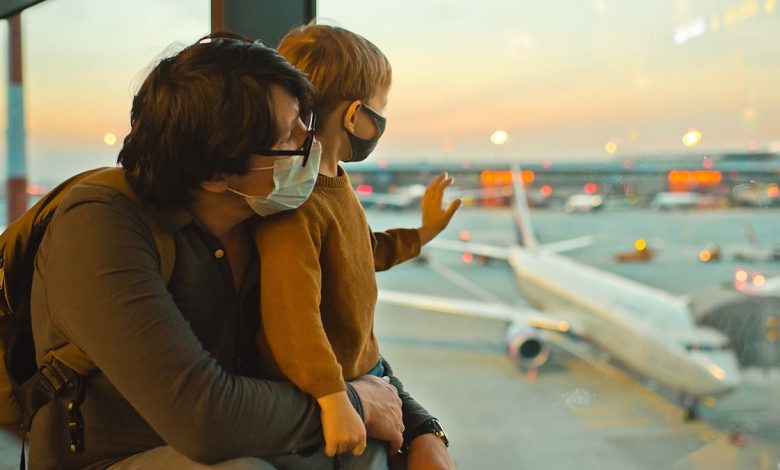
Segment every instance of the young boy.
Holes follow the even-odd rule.
[[[460,205],[458,199],[442,210],[443,192],[453,181],[443,173],[431,182],[422,200],[422,226],[416,229],[395,229],[380,233],[372,233],[344,169],[337,163],[361,161],[371,153],[385,129],[384,111],[391,82],[391,66],[382,52],[366,39],[342,28],[311,24],[292,31],[279,43],[279,52],[293,65],[308,75],[315,88],[316,136],[322,147],[319,175],[311,196],[298,210],[284,212],[259,220],[255,236],[261,258],[261,324],[258,343],[264,362],[277,378],[291,381],[319,401],[327,456],[349,452],[359,456],[366,446],[365,427],[347,398],[345,381],[364,374],[383,376],[381,359],[373,328],[377,289],[375,274],[418,255],[421,247],[444,229]]]

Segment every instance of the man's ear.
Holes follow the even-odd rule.
[[[212,179],[204,181],[200,183],[201,188],[207,191],[214,193],[221,193],[227,190],[229,185],[228,180],[228,175],[223,173],[215,175]]]
[[[344,116],[344,120],[343,124],[346,129],[352,133],[354,133],[356,124],[358,118],[357,111],[362,104],[361,100],[354,100],[348,107],[346,111]]]

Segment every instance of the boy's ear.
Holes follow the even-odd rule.
[[[228,186],[227,174],[221,173],[216,175],[212,179],[204,181],[200,183],[200,187],[205,190],[214,193],[221,193],[227,190]]]
[[[356,124],[358,118],[357,111],[362,104],[361,100],[354,100],[348,107],[344,115],[344,120],[343,124],[346,129],[352,133],[354,133]]]

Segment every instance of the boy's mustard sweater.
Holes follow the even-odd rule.
[[[254,234],[260,256],[261,323],[257,342],[264,365],[271,378],[291,381],[305,392],[317,398],[345,390],[345,381],[367,373],[379,360],[379,349],[373,333],[374,313],[377,296],[375,273],[418,255],[420,250],[419,234],[413,229],[395,229],[374,234],[368,225],[364,212],[343,169],[339,167],[339,177],[320,176],[309,199],[298,209],[259,219]]]

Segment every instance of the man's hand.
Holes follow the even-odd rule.
[[[447,209],[443,209],[443,198],[444,190],[453,183],[453,178],[448,177],[446,172],[443,172],[434,178],[428,186],[422,198],[420,205],[422,213],[422,226],[418,229],[421,245],[425,245],[437,235],[446,228],[454,214],[461,204],[461,200],[457,199],[450,203]]]
[[[428,433],[420,435],[411,442],[407,459],[407,470],[451,470],[456,468],[447,451],[447,448],[441,440],[433,434]]]
[[[364,414],[366,431],[369,437],[389,442],[390,446],[389,452],[392,456],[399,451],[403,443],[403,427],[401,406],[402,404],[397,391],[388,381],[373,376],[365,375],[349,382],[360,397]]]
[[[330,457],[351,451],[353,455],[361,455],[366,447],[366,430],[363,423],[348,398],[346,392],[338,392],[317,399],[321,409],[321,418],[325,443],[325,454]]]

